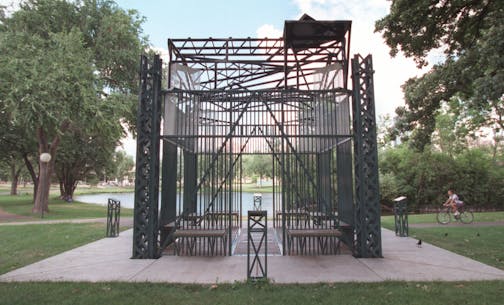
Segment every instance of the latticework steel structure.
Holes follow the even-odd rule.
[[[285,254],[287,249],[304,253],[329,254],[334,252],[330,245],[339,245],[341,240],[359,257],[381,257],[380,213],[372,68],[371,56],[349,58],[351,21],[316,21],[306,15],[300,21],[285,21],[284,37],[276,39],[190,39],[169,39],[168,83],[166,90],[161,87],[162,64],[157,56],[152,61],[142,56],[140,101],[138,117],[138,138],[134,227],[133,258],[157,258],[166,245],[174,243],[178,255],[231,255],[233,239],[242,225],[243,206],[241,187],[243,179],[243,155],[260,154],[271,156],[273,184],[273,223],[280,237]],[[163,143],[162,159],[161,198],[159,205],[160,141]],[[352,67],[352,89],[348,85],[348,67]]]

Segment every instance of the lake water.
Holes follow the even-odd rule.
[[[75,200],[80,202],[103,205],[107,206],[108,198],[110,198],[121,201],[121,207],[130,208],[134,208],[134,193],[102,193],[98,194],[91,194],[74,196]],[[247,217],[247,210],[253,210],[253,197],[254,193],[248,193],[244,192],[242,195],[242,200],[243,206],[242,215]],[[273,215],[273,193],[262,193],[262,209],[268,211],[268,215]],[[177,197],[177,203],[178,201],[178,195]]]

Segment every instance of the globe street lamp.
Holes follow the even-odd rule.
[[[51,158],[51,155],[48,153],[42,153],[40,156],[40,161],[44,163],[46,163],[50,162]]]
[[[41,162],[46,164],[47,167],[47,163],[49,163],[51,159],[51,155],[48,153],[45,152],[39,155],[41,156],[39,157],[40,161]],[[41,206],[41,218],[43,218],[44,214],[44,208],[45,207]]]

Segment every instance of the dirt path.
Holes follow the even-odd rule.
[[[7,212],[0,208],[0,222],[9,222],[23,220],[27,220],[31,219],[30,217],[13,214]]]

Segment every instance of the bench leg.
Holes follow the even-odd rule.
[[[222,243],[224,256],[228,255],[227,254],[227,237],[225,233],[224,236],[222,238]]]

